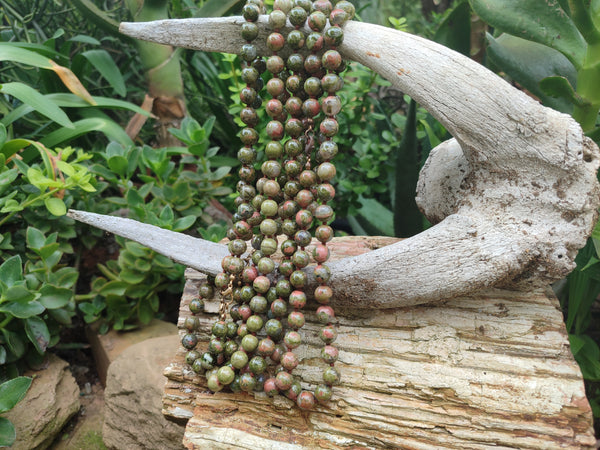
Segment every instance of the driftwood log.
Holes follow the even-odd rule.
[[[345,26],[345,41],[338,49],[347,58],[369,66],[419,102],[455,136],[433,150],[419,177],[417,203],[435,226],[413,238],[380,247],[375,241],[347,246],[373,251],[339,251],[343,258],[330,264],[338,318],[340,359],[343,382],[331,404],[303,414],[284,401],[245,395],[207,394],[203,381],[182,364],[182,350],[167,370],[165,413],[175,419],[189,419],[185,441],[189,448],[537,448],[588,448],[594,446],[590,411],[579,370],[572,357],[557,301],[547,286],[573,269],[576,252],[583,246],[596,220],[600,197],[596,174],[600,161],[600,151],[571,117],[544,107],[475,62],[433,42],[390,29],[352,21]],[[124,219],[70,210],[69,216],[136,241],[209,275],[220,272],[220,260],[227,252],[225,247]],[[121,25],[122,32],[137,38],[206,51],[237,52],[243,43],[239,35],[240,17],[175,20]],[[316,380],[314,327],[308,310],[308,340],[298,372],[306,384]],[[185,308],[199,281],[191,271],[179,320],[190,312]],[[205,340],[212,317],[210,307],[202,321]],[[263,37],[268,33],[265,16],[258,21]]]
[[[209,393],[203,377],[196,374],[185,364],[183,346],[165,370],[167,379],[163,399],[163,413],[172,420],[188,421],[183,444],[189,449],[252,449],[341,448],[481,449],[485,448],[574,449],[595,447],[591,411],[587,401],[579,368],[572,357],[558,301],[550,289],[540,288],[526,292],[492,289],[446,301],[434,308],[425,306],[405,308],[344,311],[338,320],[340,358],[337,364],[342,373],[342,384],[329,404],[309,413],[302,413],[287,399],[245,394]],[[318,324],[314,315],[315,305],[308,305],[306,332],[308,344],[298,349],[303,361],[295,371],[305,382],[314,383],[320,380]],[[390,238],[335,238],[332,252],[339,257],[370,251],[393,242]],[[179,316],[180,334],[186,334],[182,323],[189,314],[188,303],[197,294],[204,275],[189,268]],[[207,346],[212,324],[217,316],[218,304],[215,300],[201,316],[200,339]]]

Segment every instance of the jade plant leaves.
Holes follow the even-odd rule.
[[[487,38],[489,43],[488,56],[493,63],[500,68],[512,78],[542,100],[545,105],[550,106],[563,112],[570,112],[572,108],[571,102],[565,98],[554,98],[539,85],[544,78],[558,76],[563,77],[571,86],[576,86],[577,74],[574,67],[565,56],[558,51],[544,45],[506,34],[502,34],[497,39],[488,34]]]
[[[587,48],[586,42],[569,16],[560,6],[558,2],[552,6],[545,0],[469,0],[473,10],[486,22],[501,31],[554,48],[566,56],[577,68],[581,67],[584,60]]]

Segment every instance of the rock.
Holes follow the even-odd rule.
[[[152,338],[177,334],[177,328],[174,324],[160,320],[155,319],[147,325],[139,329],[131,331],[119,331],[111,330],[103,335],[97,333],[97,327],[90,327],[85,331],[92,349],[96,363],[98,374],[103,385],[105,386],[108,367],[125,349],[135,344]]]
[[[68,363],[53,354],[48,354],[48,366],[42,370],[28,372],[24,375],[33,377],[33,382],[24,399],[5,415],[15,426],[17,434],[17,439],[11,450],[40,450],[48,448],[63,427],[80,408],[80,390],[68,367]]]
[[[162,394],[166,379],[163,375],[163,371],[180,344],[178,334],[150,339],[128,347],[110,366],[107,374],[105,394],[105,411],[103,433],[103,440],[108,448],[133,450],[138,449],[183,449],[182,442],[184,427],[168,421],[162,414]]]

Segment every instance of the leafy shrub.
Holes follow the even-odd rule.
[[[0,384],[0,414],[10,411],[18,402],[22,400],[30,386],[33,379],[26,377],[18,377],[11,380],[6,381]],[[0,416],[0,447],[7,447],[12,445],[16,439],[16,433],[13,424],[6,418]]]

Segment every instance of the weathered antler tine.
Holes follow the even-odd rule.
[[[157,227],[130,219],[75,210],[70,209],[66,215],[76,220],[114,234],[137,242],[168,257],[174,261],[196,269],[202,272],[215,275],[222,271],[220,263],[223,257],[229,254],[226,246]]]

